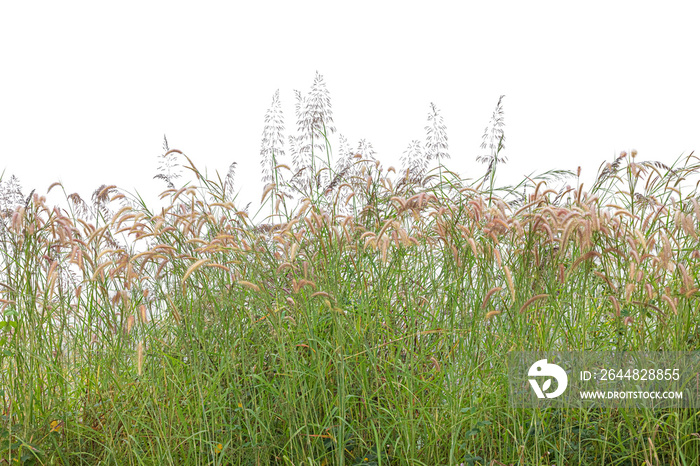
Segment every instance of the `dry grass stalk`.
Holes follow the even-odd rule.
[[[127,318],[126,327],[126,331],[127,333],[131,333],[132,328],[133,329],[135,322],[135,318],[133,315],[129,315]]]
[[[84,272],[84,266],[82,250],[76,245],[74,245],[72,250],[69,256],[69,263],[77,264],[80,270]]]
[[[583,229],[581,243],[582,249],[589,251],[592,247],[592,222],[589,220],[585,220],[583,223]]]
[[[625,299],[628,303],[631,301],[631,297],[635,289],[635,284],[633,283],[628,283],[625,288]]]
[[[592,272],[600,278],[605,281],[608,286],[612,291],[614,293],[618,292],[616,287],[610,280],[607,276],[600,272],[596,271]]]
[[[619,302],[616,297],[611,295],[611,296],[608,297],[611,301],[615,310],[615,315],[618,317],[620,317],[621,310]]]
[[[647,294],[647,298],[650,300],[653,299],[654,295],[654,291],[652,286],[650,283],[646,283],[644,286]]]
[[[98,276],[99,276],[102,281],[105,277],[104,273],[104,269],[112,263],[107,262],[104,263],[100,264],[95,270],[92,275],[91,279],[94,281],[96,280]]]
[[[548,235],[550,241],[554,241],[554,235],[552,230],[549,225],[545,220],[544,222],[540,223],[541,227]]]
[[[688,215],[683,215],[681,222],[684,231],[689,235],[693,237],[693,239],[698,240],[698,236],[696,232],[695,226],[690,216]]]
[[[522,225],[521,222],[516,219],[512,219],[511,221],[512,225],[516,232],[518,237],[522,238],[526,234]]]
[[[382,263],[386,264],[387,262],[387,257],[388,247],[390,240],[388,237],[384,237],[386,238],[382,238],[381,243],[380,249],[381,253],[381,257]]]
[[[662,267],[670,271],[671,262],[672,254],[672,250],[670,242],[668,237],[664,231],[661,232],[662,244],[662,248],[661,252],[659,256],[660,262]]]
[[[304,279],[302,279],[297,282],[295,278],[294,280],[293,278],[292,283],[294,293],[298,293],[301,289],[302,288],[308,286],[313,287],[311,288],[316,289],[316,285],[314,282]]]
[[[520,309],[520,313],[522,314],[531,304],[538,300],[549,297],[549,295],[547,294],[540,294],[535,296],[534,296],[527,300]]]
[[[210,261],[210,259],[206,258],[198,260],[194,263],[188,268],[183,276],[182,281],[182,288],[184,292],[184,289],[185,291],[187,278],[196,270],[204,264]]]
[[[578,229],[579,225],[579,219],[576,217],[570,217],[563,230],[560,245],[560,253],[563,255],[566,251],[568,242],[571,234]]]
[[[472,237],[468,237],[470,238],[467,238],[467,241],[470,245],[473,253],[476,258],[477,256],[478,258],[479,254],[476,243]]]
[[[515,300],[515,290],[513,281],[511,273],[509,268],[507,265],[503,267],[510,292],[512,301],[514,302]]]
[[[691,197],[691,202],[693,205],[694,212],[695,216],[695,220],[699,225],[700,223],[700,203],[699,203],[697,198],[693,197]]]
[[[558,270],[559,272],[559,281],[561,285],[565,284],[566,280],[566,269],[564,265],[565,264],[559,264]]]
[[[147,309],[145,305],[143,304],[142,303],[139,307],[139,316],[141,324],[145,324],[148,323],[147,313]]]
[[[497,265],[500,267],[502,267],[502,263],[500,251],[496,248],[495,247],[493,251],[496,259]]]
[[[280,265],[277,269],[277,273],[281,273],[282,272],[286,269],[293,269],[293,268],[292,264],[288,262],[285,262],[281,264]]]
[[[451,251],[452,251],[453,257],[457,265],[457,266],[461,268],[462,265],[461,262],[457,249],[454,245],[450,245]],[[499,261],[499,267],[500,265],[500,260]],[[499,258],[500,259],[500,255]]]
[[[675,316],[678,314],[677,307],[677,298],[673,299],[665,293],[664,293],[661,298],[663,300],[667,302],[671,308]]]
[[[290,261],[288,261],[292,263],[295,261],[296,257],[299,247],[299,243],[294,243],[291,248],[290,255],[289,254]]]
[[[502,287],[495,287],[490,290],[486,294],[482,303],[481,309],[484,309],[492,296],[496,293],[502,290]]]
[[[175,321],[178,325],[180,323],[182,319],[180,314],[177,308],[174,304],[169,294],[166,294],[165,297],[169,304],[169,309],[171,314],[175,320]]]
[[[272,190],[276,188],[277,185],[274,183],[269,183],[264,189],[262,194],[261,201],[259,202],[263,203],[268,195]]]
[[[586,261],[592,258],[596,258],[601,256],[600,255],[597,251],[589,251],[575,260],[570,269],[570,272],[573,272],[578,266],[581,262]]]
[[[141,376],[143,371],[144,353],[144,344],[143,340],[138,343],[137,350],[137,372],[139,376]]]
[[[394,219],[390,219],[385,222],[378,235],[377,236],[377,240],[381,239],[383,235],[389,228],[391,226],[395,223]]]

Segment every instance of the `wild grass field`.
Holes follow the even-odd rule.
[[[583,186],[579,174],[553,169],[506,188],[497,184],[504,143],[502,98],[484,135],[483,176],[466,180],[450,170],[444,125],[435,106],[431,105],[426,142],[412,141],[399,169],[385,168],[364,140],[356,151],[342,146],[334,165],[326,135],[334,131],[326,89],[318,75],[309,97],[296,96],[300,136],[289,139],[293,164],[286,165],[278,93],[267,116],[261,154],[265,183],[260,213],[254,215],[238,204],[232,189],[233,167],[225,181],[207,179],[190,158],[166,145],[160,178],[170,186],[162,195],[169,205],[158,212],[112,185],[95,191],[92,210],[77,194],[66,195],[68,209],[46,205],[45,198],[35,193],[3,212],[0,340],[1,464],[60,465],[694,465],[700,462],[700,413],[690,409],[517,409],[508,402],[507,353],[524,350],[647,351],[700,349],[698,282],[700,204],[697,191],[700,162],[692,153],[671,166],[624,153],[603,165],[591,186]],[[198,184],[174,186],[173,160],[186,161]]]

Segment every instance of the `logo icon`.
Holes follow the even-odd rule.
[[[537,361],[529,368],[528,377],[548,377],[540,387],[536,379],[530,378],[529,381],[538,398],[555,398],[561,395],[565,390],[568,384],[568,377],[566,373],[558,364],[548,363],[546,358]],[[546,393],[552,384],[552,378],[557,381],[557,389],[550,393]]]

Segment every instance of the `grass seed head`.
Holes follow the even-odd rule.
[[[510,290],[511,296],[512,301],[515,302],[515,289],[512,277],[511,272],[508,266],[507,265],[503,267],[505,274],[509,290]]]
[[[251,290],[258,292],[260,291],[260,287],[257,285],[251,282],[243,280],[239,280],[241,281],[238,281],[238,285],[242,286]]]
[[[144,344],[143,340],[138,343],[137,348],[137,372],[139,376],[141,376],[143,371],[144,353]]]
[[[144,324],[148,323],[146,306],[142,303],[139,307],[139,316],[141,324]]]

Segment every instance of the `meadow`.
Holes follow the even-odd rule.
[[[524,350],[647,351],[697,351],[700,347],[698,280],[700,205],[696,185],[700,162],[692,153],[671,166],[623,153],[604,165],[588,189],[576,173],[555,170],[526,178],[518,186],[498,187],[496,173],[504,138],[497,123],[488,138],[485,174],[468,180],[451,171],[438,149],[433,168],[410,159],[405,169],[386,168],[366,151],[341,152],[340,163],[332,167],[327,139],[318,148],[313,135],[324,134],[330,121],[312,117],[308,162],[302,171],[277,162],[274,148],[265,162],[267,179],[258,220],[238,205],[227,181],[208,179],[187,156],[166,146],[165,155],[184,159],[199,184],[175,187],[169,174],[160,176],[171,185],[161,196],[169,202],[159,213],[112,185],[95,191],[92,212],[78,195],[66,195],[70,209],[53,208],[36,192],[21,205],[3,212],[0,341],[1,391],[0,464],[167,465],[694,465],[700,460],[700,413],[693,410],[613,409],[522,409],[509,405],[506,354]]]

